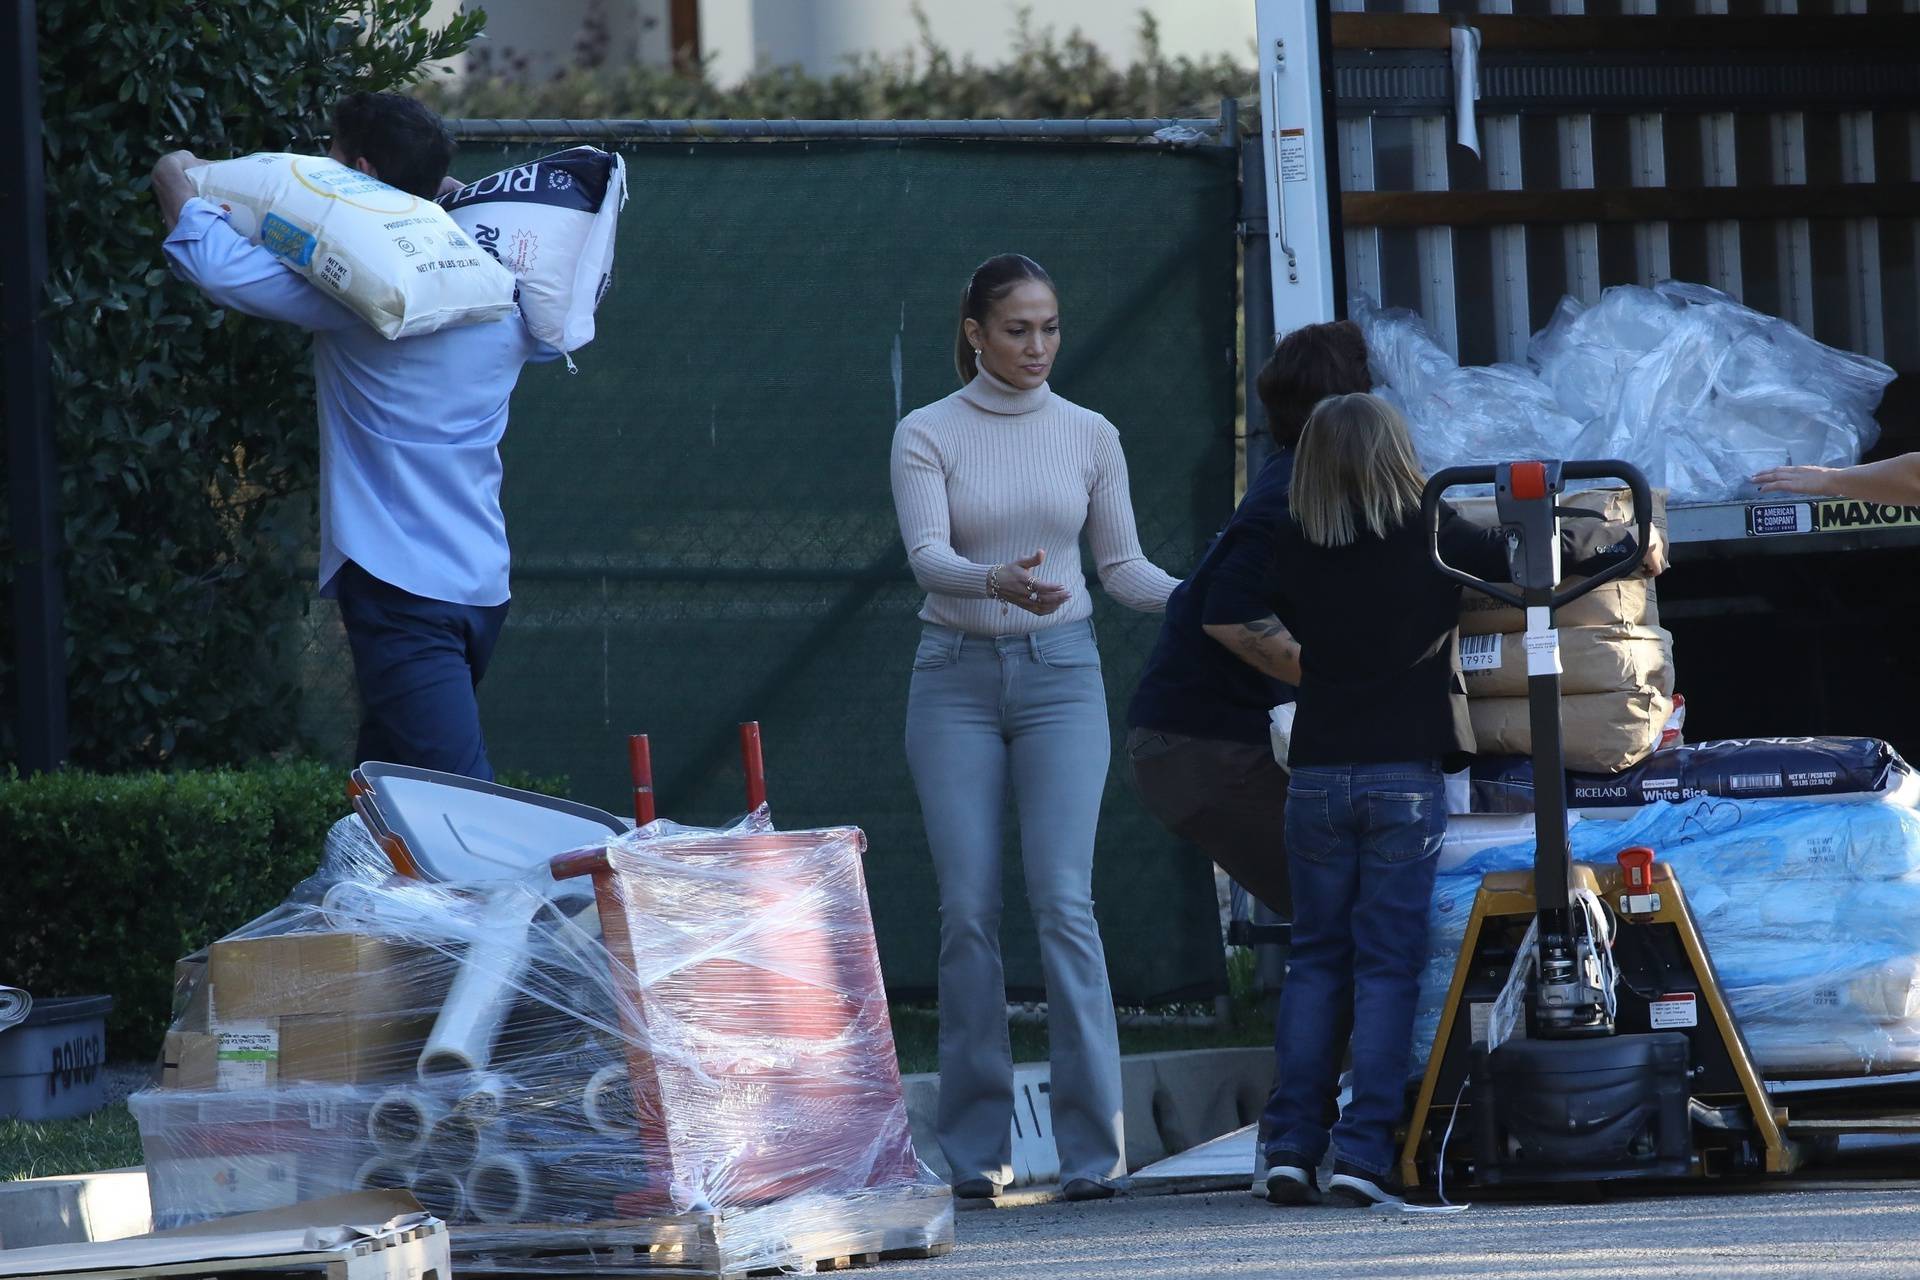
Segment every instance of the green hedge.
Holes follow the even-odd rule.
[[[39,997],[109,993],[117,1000],[109,1026],[109,1055],[117,1060],[156,1053],[170,1011],[173,962],[278,904],[292,887],[317,868],[327,828],[348,810],[342,770],[305,762],[171,774],[144,772],[107,776],[76,772],[0,780],[0,848],[7,850],[6,887],[0,894],[0,983],[22,986]]]
[[[458,15],[437,32],[425,25],[433,0],[250,0],[246,3],[153,4],[153,0],[41,0],[37,8],[47,200],[47,316],[64,569],[72,761],[104,769],[237,763],[285,748],[292,738],[295,685],[288,650],[306,588],[298,555],[315,540],[311,501],[319,459],[306,338],[292,328],[225,314],[168,272],[148,175],[160,155],[182,147],[213,158],[258,151],[319,150],[332,100],[346,91],[405,86],[433,60],[457,54],[480,30],[482,15]],[[12,609],[0,609],[0,765],[15,757]],[[10,596],[13,567],[4,489],[0,487],[0,601]]]
[[[109,1026],[109,1056],[120,1061],[157,1053],[170,1011],[174,962],[278,905],[295,885],[318,869],[328,828],[349,811],[343,769],[302,761],[256,765],[244,769],[98,775],[74,771],[23,779],[0,772],[0,846],[7,854],[4,888],[0,890],[0,984],[20,986],[39,996],[112,994],[117,1000]],[[567,779],[502,775],[504,784],[564,796]]]

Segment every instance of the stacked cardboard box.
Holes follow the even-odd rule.
[[[446,991],[445,968],[433,955],[388,939],[343,932],[319,932],[223,940],[212,945],[205,964],[183,960],[181,980],[189,989],[185,1011],[166,1039],[162,1088],[197,1090],[251,1090],[294,1082],[356,1084],[410,1077]]]

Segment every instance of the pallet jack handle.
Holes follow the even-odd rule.
[[[1566,774],[1560,710],[1560,657],[1553,613],[1599,587],[1640,567],[1651,539],[1652,493],[1640,469],[1622,460],[1576,462],[1526,461],[1442,469],[1428,480],[1422,494],[1422,514],[1433,565],[1448,578],[1526,612],[1529,718],[1535,818],[1534,896],[1537,908],[1538,967],[1533,986],[1535,1022],[1540,1035],[1606,1034],[1612,1027],[1588,965],[1595,943],[1578,935],[1570,895],[1571,861],[1567,830]],[[1568,480],[1623,479],[1632,493],[1637,535],[1635,543],[1593,575],[1561,589],[1560,517],[1592,517],[1593,513],[1564,509],[1555,502]],[[1493,484],[1499,525],[1506,533],[1512,585],[1491,583],[1447,564],[1439,546],[1441,497],[1450,487]]]
[[[1642,562],[1651,541],[1653,507],[1650,487],[1638,467],[1621,460],[1569,462],[1535,461],[1444,468],[1432,476],[1422,492],[1422,514],[1433,564],[1443,575],[1518,609],[1543,604],[1557,611],[1606,583],[1636,570]],[[1537,585],[1547,598],[1527,600],[1525,576],[1517,571],[1515,586],[1488,582],[1445,563],[1439,547],[1439,504],[1447,490],[1472,485],[1493,485],[1502,525],[1521,527],[1523,540],[1530,531],[1524,518],[1529,504],[1549,499],[1562,491],[1565,481],[1611,479],[1624,481],[1632,494],[1637,545],[1597,572],[1561,591],[1556,580]],[[1549,503],[1549,517],[1537,531],[1538,542],[1531,552],[1559,564],[1552,516],[1592,514],[1570,512]]]

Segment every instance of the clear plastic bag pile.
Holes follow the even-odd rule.
[[[719,1262],[738,1270],[795,1264],[774,1237],[797,1221],[834,1225],[856,1245],[880,1222],[909,1245],[951,1240],[951,1200],[914,1154],[861,868],[865,839],[857,829],[775,832],[762,812],[726,831],[657,822],[608,843],[603,870],[586,875],[439,885],[399,878],[355,818],[334,827],[323,868],[282,906],[182,964],[161,1087],[135,1095],[156,1223],[163,1228],[370,1187],[403,1187],[456,1228],[467,1253],[565,1247],[555,1226],[740,1210],[759,1212],[767,1231],[731,1227]]]
[[[1413,311],[1381,308],[1364,296],[1355,296],[1349,311],[1368,341],[1377,391],[1399,406],[1412,427],[1426,469],[1526,458],[1620,458],[1635,464],[1676,503],[1725,501],[1754,496],[1753,473],[1778,464],[1841,466],[1855,464],[1880,435],[1872,414],[1895,371],[1879,361],[1823,345],[1787,321],[1752,310],[1707,286],[1668,281],[1650,287],[1616,285],[1590,307],[1564,297],[1550,322],[1529,343],[1527,363],[1461,366],[1437,344]]]
[[[1782,800],[1743,801],[1706,797],[1676,804],[1655,803],[1627,821],[1579,821],[1568,834],[1575,860],[1609,864],[1624,846],[1647,845],[1673,869],[1691,906],[1730,1004],[1761,1070],[1772,1075],[1844,1076],[1920,1069],[1920,813],[1904,804],[1874,799],[1848,804]],[[1480,881],[1486,872],[1531,869],[1535,849],[1531,842],[1474,848],[1444,863],[1433,894],[1428,967],[1422,978],[1415,1033],[1417,1068],[1424,1066]]]

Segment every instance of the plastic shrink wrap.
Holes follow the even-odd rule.
[[[1356,297],[1349,310],[1367,337],[1375,376],[1408,417],[1423,464],[1429,468],[1530,457],[1626,459],[1675,502],[1727,501],[1753,496],[1752,473],[1787,463],[1839,466],[1854,464],[1879,436],[1873,412],[1895,371],[1877,360],[1823,345],[1786,321],[1753,310],[1706,286],[1667,281],[1651,286],[1609,287],[1591,307],[1567,297],[1529,345],[1527,365],[1461,366],[1433,341],[1416,315]]]
[[[573,857],[595,874],[439,885],[398,878],[355,818],[334,827],[322,870],[271,913],[182,964],[161,1087],[135,1095],[157,1226],[166,1227],[368,1187],[405,1187],[456,1228],[456,1247],[470,1259],[566,1244],[565,1225],[735,1214],[706,1263],[740,1271],[799,1263],[788,1238],[805,1223],[815,1258],[880,1250],[877,1239],[929,1246],[952,1240],[949,1193],[914,1155],[867,902],[858,829],[774,832],[765,814],[717,832],[658,822]]]
[[[1568,833],[1575,860],[1609,864],[1624,846],[1647,845],[1674,870],[1693,910],[1727,997],[1761,1069],[1770,1074],[1858,1075],[1920,1068],[1920,812],[1896,803],[1827,804],[1785,800],[1736,801],[1709,797],[1678,804],[1654,803],[1630,821],[1580,821]],[[1532,868],[1532,843],[1479,848],[1443,864],[1433,895],[1428,966],[1423,975],[1415,1029],[1416,1069],[1425,1062],[1481,877],[1488,872]]]

